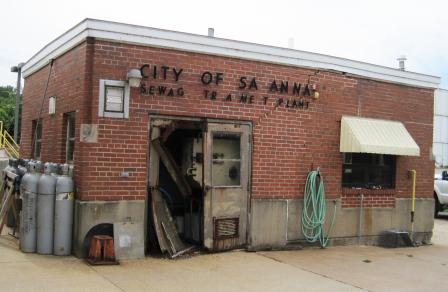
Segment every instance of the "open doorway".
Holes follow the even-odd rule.
[[[250,150],[250,128],[249,124],[208,122],[204,120],[196,120],[164,119],[159,117],[150,120],[150,143],[148,182],[149,189],[148,200],[148,253],[168,253],[172,258],[195,249],[224,250],[242,247],[247,243],[249,195]]]
[[[169,208],[176,224],[178,232],[183,239],[190,243],[200,246],[202,242],[201,226],[203,195],[203,182],[202,173],[203,169],[202,160],[202,129],[188,129],[178,128],[170,135],[165,144],[167,149],[172,155],[182,174],[185,178],[191,190],[190,196],[184,197],[181,193],[177,185],[169,171],[162,161],[159,162],[159,189],[168,202]]]
[[[148,232],[150,253],[168,252],[172,258],[189,251],[194,247],[202,249],[203,235],[202,231],[203,205],[203,160],[202,155],[203,139],[202,141],[204,123],[200,121],[170,120],[152,120],[151,127],[149,182],[149,196],[148,205],[149,225]]]

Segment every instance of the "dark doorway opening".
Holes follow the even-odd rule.
[[[165,224],[160,229],[161,218],[157,218],[157,213],[152,205],[155,192],[163,198],[163,203],[169,211],[169,215],[174,223],[176,235],[188,246],[202,247],[203,237],[203,150],[203,124],[199,122],[183,121],[171,121],[158,128],[160,134],[158,143],[162,145],[163,152],[161,156],[168,155],[172,164],[168,168],[165,160],[160,158],[157,164],[150,166],[150,171],[158,171],[157,182],[153,182],[149,188],[148,201],[149,218],[148,237],[148,252],[152,255],[160,255],[163,249],[160,245],[160,233],[166,232],[164,240],[170,246],[170,233],[165,228]],[[189,190],[187,195],[180,179]]]

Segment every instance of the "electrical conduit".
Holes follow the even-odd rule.
[[[333,201],[334,205],[333,213],[333,217],[326,236],[324,234],[323,227],[325,222],[326,212],[326,205],[324,185],[323,179],[318,170],[309,172],[306,181],[304,196],[304,204],[301,219],[301,230],[307,242],[313,243],[319,241],[322,248],[326,247],[330,233],[331,233],[336,216],[336,200]],[[316,182],[318,178],[320,182]]]

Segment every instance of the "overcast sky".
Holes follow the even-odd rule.
[[[26,61],[41,48],[85,18],[94,18],[206,35],[208,27],[215,27],[215,36],[283,47],[288,47],[288,39],[293,38],[295,49],[327,54],[392,67],[397,67],[396,57],[407,55],[406,70],[442,77],[441,87],[448,88],[448,1],[428,0],[413,1],[383,0],[293,1],[274,0],[268,1],[231,0],[203,1],[188,0],[180,1],[158,1],[144,0],[140,1],[90,0],[64,1],[36,0],[1,0],[2,11],[0,19],[0,85],[15,85],[16,75],[10,72],[10,66]]]

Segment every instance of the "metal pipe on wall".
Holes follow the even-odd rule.
[[[362,192],[360,195],[359,193],[360,199],[360,206],[359,219],[358,236],[358,245],[359,245],[361,241],[362,225],[363,207],[364,194]]]

